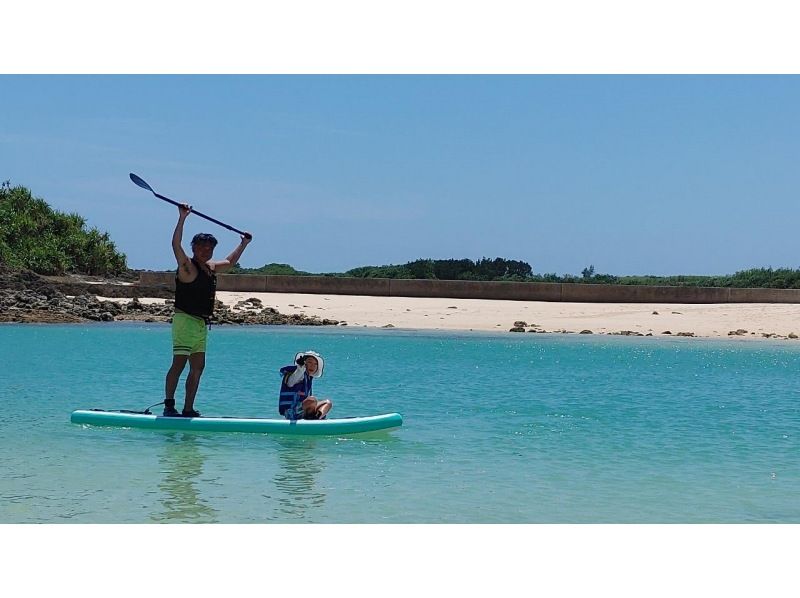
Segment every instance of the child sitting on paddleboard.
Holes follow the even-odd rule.
[[[313,379],[321,377],[323,373],[324,363],[322,356],[313,351],[299,352],[295,356],[294,364],[285,366],[280,369],[282,377],[279,399],[279,413],[290,420],[301,419],[307,419],[311,420],[324,419],[332,407],[332,403],[329,399],[318,400],[312,393],[312,387]]]

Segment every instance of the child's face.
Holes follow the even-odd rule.
[[[304,364],[308,373],[312,374],[316,372],[318,368],[318,362],[316,358],[309,356],[307,356],[305,360]]]

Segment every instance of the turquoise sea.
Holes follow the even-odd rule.
[[[216,433],[180,433],[78,426],[69,422],[70,411],[79,408],[142,409],[162,400],[164,375],[171,359],[169,325],[112,323],[85,325],[0,325],[0,400],[4,409],[0,430],[0,523],[739,523],[800,523],[800,406],[796,374],[800,371],[800,343],[557,335],[458,333],[306,327],[213,327],[210,333],[207,366],[195,406],[206,415],[274,416],[280,369],[300,350],[318,350],[326,359],[325,376],[315,384],[316,395],[334,400],[334,414],[344,417],[400,411],[405,425],[392,433],[362,438],[306,438]]]

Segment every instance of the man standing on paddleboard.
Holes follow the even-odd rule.
[[[249,233],[241,234],[241,243],[223,260],[215,262],[212,258],[217,241],[213,234],[201,233],[194,236],[191,243],[192,257],[188,257],[182,248],[183,224],[193,208],[187,204],[180,204],[179,217],[172,239],[173,251],[178,264],[175,295],[175,310],[172,323],[173,357],[172,364],[166,376],[165,387],[164,416],[200,417],[200,413],[194,409],[194,401],[204,367],[208,325],[215,305],[216,273],[227,270],[236,264],[252,237]],[[188,360],[190,368],[185,387],[185,399],[182,413],[176,410],[174,397],[179,378]]]

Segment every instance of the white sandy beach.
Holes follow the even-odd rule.
[[[786,338],[800,334],[800,304],[631,304],[538,302],[437,298],[421,298],[237,292],[218,292],[216,297],[229,307],[249,298],[259,298],[265,307],[272,307],[284,314],[298,313],[346,322],[348,326],[434,330],[508,331],[518,322],[525,322],[525,331],[579,333],[588,329],[594,334],[617,334],[626,332],[657,336],[678,335],[743,339]],[[163,299],[143,299],[142,302],[163,302]],[[730,335],[730,331],[740,331],[738,335]]]

